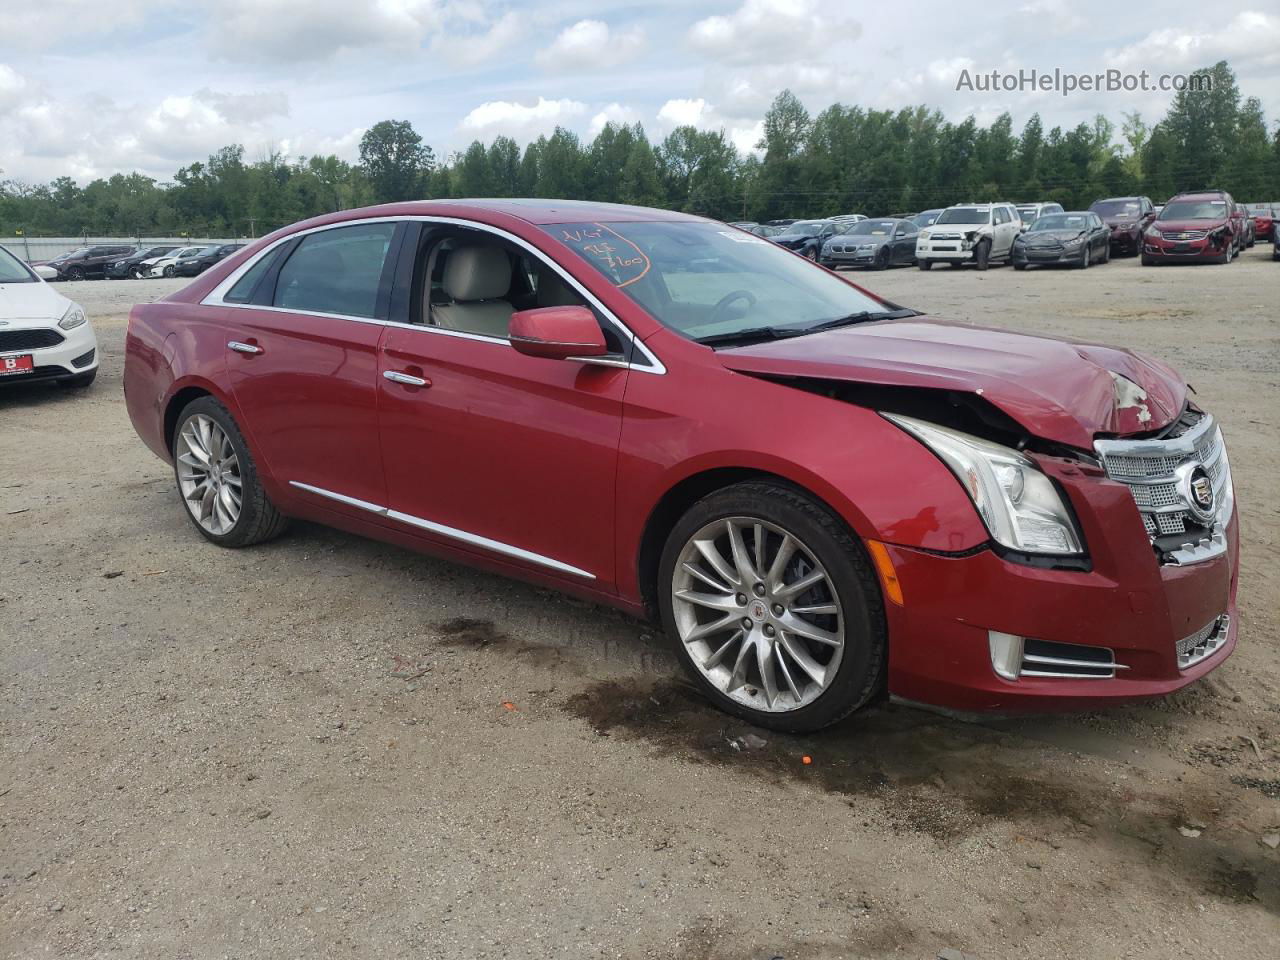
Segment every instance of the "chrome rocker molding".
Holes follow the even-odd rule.
[[[619,367],[642,373],[665,375],[666,369],[660,360],[638,336],[580,282],[538,248],[514,234],[481,222],[454,217],[402,215],[398,216],[362,218],[335,222],[290,233],[277,239],[238,266],[199,302],[204,305],[301,315],[317,315],[320,311],[306,311],[270,306],[226,302],[224,297],[244,274],[283,243],[313,233],[350,226],[373,223],[417,222],[457,226],[489,233],[520,247],[551,267],[566,282],[600,312],[617,332],[633,345],[633,350],[644,358],[640,362],[604,357],[573,357],[568,360],[603,366]],[[433,335],[449,336],[511,347],[508,339],[445,329],[422,324],[414,324],[334,313],[321,315],[362,323],[405,328]]]
[[[289,481],[290,486],[350,506],[486,550],[529,562],[560,572],[591,580],[597,579],[594,574],[557,560],[498,541],[441,524],[372,503],[297,481]]]

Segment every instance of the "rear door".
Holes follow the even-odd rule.
[[[386,502],[376,410],[377,351],[387,307],[393,247],[404,227],[388,220],[328,228],[288,242],[242,277],[225,295],[226,362],[231,388],[254,448],[266,461],[276,481],[328,500],[327,505],[340,511],[361,513],[346,500],[382,506]]]

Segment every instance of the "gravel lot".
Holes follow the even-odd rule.
[[[1278,265],[1261,244],[1230,266],[1143,269],[1130,259],[1081,271],[896,271],[865,276],[866,285],[904,304],[963,319],[1140,347],[1179,365],[1227,431],[1244,530],[1240,648],[1213,676],[1168,701],[1089,716],[968,724],[892,705],[870,710],[817,737],[768,735],[762,748],[735,751],[729,741],[751,731],[691,696],[656,630],[612,612],[423,556],[301,523],[275,544],[225,552],[201,541],[182,514],[168,469],[135,439],[119,393],[127,308],[172,290],[182,281],[94,282],[62,287],[87,308],[103,343],[103,372],[87,393],[11,387],[0,392],[0,949],[2,957],[697,958],[934,957],[946,947],[988,958],[1275,957],[1280,924],[1280,586]]]

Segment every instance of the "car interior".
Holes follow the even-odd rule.
[[[552,306],[584,306],[597,311],[549,265],[523,250],[483,232],[460,230],[435,231],[424,237],[415,284],[415,300],[420,306],[415,322],[459,332],[504,339],[508,338],[510,318],[515,311]],[[622,339],[609,323],[600,324],[611,352],[622,353]]]

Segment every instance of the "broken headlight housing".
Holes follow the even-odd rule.
[[[942,426],[902,415],[883,413],[885,417],[923,443],[951,469],[971,499],[993,540],[1011,550],[1040,555],[1075,556],[1083,553],[1082,541],[1071,514],[1054,484],[1029,457],[1014,449]]]

